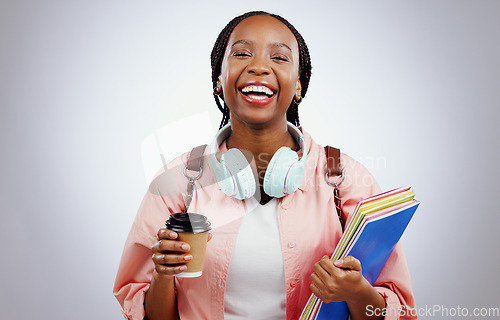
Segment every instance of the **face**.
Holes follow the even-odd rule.
[[[257,15],[246,18],[237,25],[231,34],[226,48],[221,68],[220,82],[223,90],[224,99],[230,110],[232,121],[239,121],[249,125],[264,124],[286,121],[286,112],[294,96],[300,94],[299,67],[299,54],[298,45],[294,35],[282,22],[270,16],[264,15]]]

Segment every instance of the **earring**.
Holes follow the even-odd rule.
[[[220,84],[219,84],[215,87],[214,87],[213,91],[214,95],[219,96],[220,96],[222,92],[222,87],[221,89]]]
[[[302,101],[302,97],[299,93],[298,97],[296,96],[294,96],[294,99],[293,99],[296,105],[299,105]]]

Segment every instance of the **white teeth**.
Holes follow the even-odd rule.
[[[271,96],[274,94],[272,90],[265,86],[247,86],[243,88],[240,90],[244,93],[253,92],[264,93],[267,95]]]
[[[250,97],[254,99],[261,100],[265,99],[268,97],[261,95],[249,95]]]

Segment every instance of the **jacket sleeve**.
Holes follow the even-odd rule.
[[[409,274],[406,260],[401,243],[398,243],[395,247],[379,276],[374,284],[374,287],[386,300],[385,320],[408,319],[416,319],[417,317],[414,313],[415,307],[416,308],[411,286],[411,279]]]
[[[376,310],[380,312],[385,311],[385,320],[408,319],[416,319],[412,312],[415,310],[415,303],[411,286],[411,280],[402,246],[399,242],[395,247],[379,276],[373,286],[384,298],[386,302],[386,310]],[[359,163],[345,155],[343,155],[342,161],[345,165],[345,180],[340,186],[340,193],[343,203],[342,207],[347,221],[351,218],[357,204],[361,200],[381,192],[381,189],[373,177],[365,167]]]
[[[145,296],[149,288],[154,268],[154,264],[152,260],[152,247],[157,240],[157,233],[159,229],[165,227],[165,222],[170,214],[183,210],[184,202],[183,196],[179,188],[179,182],[171,173],[170,177],[161,176],[161,178],[167,178],[171,190],[162,194],[160,190],[158,177],[152,184],[146,193],[140,206],[130,231],[125,243],[114,286],[113,293],[122,307],[122,311],[126,319],[134,320],[143,319],[145,315],[144,304]]]

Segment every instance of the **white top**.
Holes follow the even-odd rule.
[[[281,247],[277,213],[277,200],[273,199],[265,205],[260,205],[253,197],[246,200],[246,212],[240,227],[230,264],[224,298],[224,320],[254,319],[265,320],[277,319],[282,320],[286,318],[286,291],[283,260]]]

